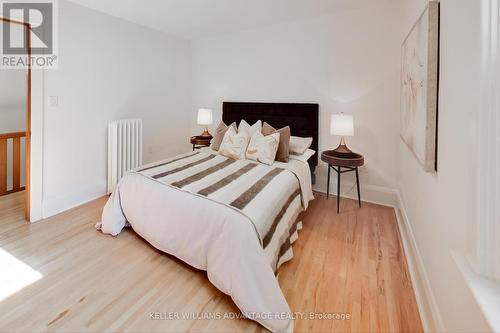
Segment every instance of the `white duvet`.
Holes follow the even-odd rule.
[[[278,332],[293,332],[293,322],[289,307],[280,288],[269,259],[260,242],[254,226],[245,215],[238,211],[208,198],[193,194],[148,178],[136,172],[130,172],[122,179],[103,210],[102,223],[99,227],[106,234],[117,235],[125,227],[127,220],[137,233],[158,249],[175,256],[196,268],[207,271],[208,278],[214,286],[231,297],[240,310],[249,318],[255,320],[271,331]],[[308,164],[301,161],[291,159],[288,163],[275,163],[276,166],[292,171],[300,185],[301,199],[303,208],[307,208],[308,202],[313,199],[310,173]],[[287,258],[292,257],[290,248]]]

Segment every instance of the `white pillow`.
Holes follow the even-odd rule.
[[[247,131],[249,134],[250,139],[256,132],[259,132],[259,134],[262,130],[262,123],[260,120],[251,126],[244,120],[241,120],[241,121],[238,128],[238,132]]]
[[[230,126],[228,130],[226,131],[219,149],[219,153],[224,156],[235,159],[245,159],[245,155],[246,151],[249,141],[250,137],[247,131],[242,131],[237,133],[233,126]]]
[[[272,165],[275,159],[276,153],[278,149],[280,137],[280,133],[275,133],[270,135],[264,136],[261,132],[257,132],[251,137],[246,153],[247,160],[248,159],[254,160],[268,165]]]
[[[307,163],[310,157],[311,158],[315,153],[315,151],[311,149],[307,149],[305,153],[301,155],[290,155],[289,158],[292,159],[304,162],[305,163]]]
[[[312,137],[302,137],[292,136],[290,137],[290,141],[289,148],[290,154],[299,155],[303,155],[310,147],[312,145],[313,139]]]

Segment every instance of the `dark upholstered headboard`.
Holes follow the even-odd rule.
[[[314,182],[314,172],[318,163],[319,105],[310,103],[265,103],[243,102],[223,102],[223,114],[222,118],[224,122],[229,125],[233,122],[239,123],[242,119],[252,124],[259,120],[265,121],[275,128],[280,128],[290,126],[292,136],[309,137],[313,137],[313,142],[311,148],[317,152],[309,160]]]

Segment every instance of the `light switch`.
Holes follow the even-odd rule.
[[[58,107],[59,105],[59,103],[58,96],[49,96],[49,106],[52,107]]]

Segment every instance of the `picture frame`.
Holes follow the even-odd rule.
[[[438,111],[439,67],[439,3],[435,1],[430,1],[402,43],[401,82],[401,102],[400,135],[407,146],[427,172],[437,171],[437,133]]]

